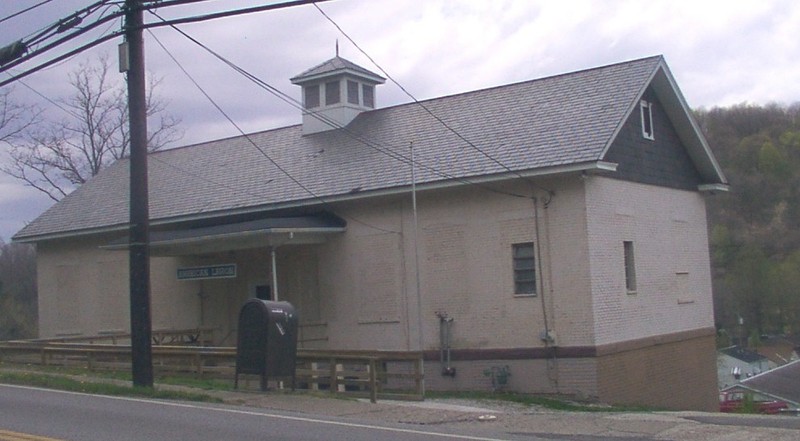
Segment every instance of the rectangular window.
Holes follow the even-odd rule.
[[[374,89],[372,85],[362,84],[363,103],[364,107],[373,108],[375,107],[374,96]]]
[[[536,281],[535,258],[534,244],[532,242],[512,244],[513,262],[513,268],[515,291],[515,295],[536,295]]]
[[[357,82],[348,80],[347,83],[347,93],[348,103],[359,105],[359,85]]]
[[[319,107],[320,103],[320,90],[319,85],[311,85],[304,88],[305,96],[305,107],[308,109]]]
[[[328,105],[336,104],[340,102],[340,90],[339,81],[330,82],[326,83],[325,87],[326,91],[326,100],[325,104]]]
[[[634,247],[632,241],[623,241],[624,255],[624,261],[625,277],[626,289],[629,294],[636,292],[636,279],[635,268]]]
[[[652,111],[653,103],[643,100],[640,103],[641,116],[643,137],[650,140],[654,140],[654,131],[653,126]]]

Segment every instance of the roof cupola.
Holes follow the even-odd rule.
[[[303,103],[303,134],[306,135],[339,128],[346,126],[361,112],[374,109],[376,104],[375,86],[386,82],[384,78],[339,56],[337,51],[337,56],[292,78],[291,82],[302,87]]]

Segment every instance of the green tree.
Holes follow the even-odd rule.
[[[771,264],[760,247],[749,243],[738,252],[725,279],[729,291],[733,298],[733,306],[736,310],[738,316],[743,318],[746,336],[755,331],[759,335],[764,332],[765,318],[765,311],[770,307],[768,294],[766,290]]]
[[[746,104],[695,111],[697,120],[731,185],[731,192],[708,198],[708,206],[716,317],[718,326],[738,338],[770,332],[800,332],[800,295],[798,291],[800,284],[800,155],[800,102],[789,106],[774,104],[763,106]],[[738,325],[740,316],[743,320],[743,329]]]

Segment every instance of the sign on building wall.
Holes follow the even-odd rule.
[[[198,267],[178,268],[177,271],[177,280],[183,280],[217,279],[220,278],[235,278],[237,275],[237,268],[236,264],[221,264],[219,265],[214,265]]]

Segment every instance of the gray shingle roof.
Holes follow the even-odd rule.
[[[601,160],[617,131],[657,71],[666,67],[661,56],[424,101],[425,107],[487,155],[481,153],[447,129],[418,104],[413,103],[365,112],[343,129],[302,136],[302,127],[298,125],[158,152],[149,156],[150,217],[156,222],[248,210],[266,209],[292,204],[320,202],[316,197],[333,198],[357,193],[410,186],[411,168],[407,160],[410,143],[414,143],[417,183],[431,183],[498,174],[527,171]],[[29,240],[106,229],[128,223],[128,160],[119,160],[19,231],[14,240]]]
[[[800,360],[798,360],[746,379],[737,385],[732,386],[726,389],[734,389],[741,386],[751,390],[767,394],[773,397],[790,402],[794,406],[800,406]]]
[[[362,77],[376,81],[381,83],[385,81],[385,78],[337,55],[337,56],[305,71],[289,80],[294,83],[300,83],[324,76],[328,76],[348,71]]]

